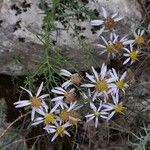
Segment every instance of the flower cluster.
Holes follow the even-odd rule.
[[[46,94],[39,96],[42,90],[43,86],[43,81],[34,97],[30,90],[20,87],[27,92],[30,96],[29,100],[21,100],[14,103],[16,108],[27,107],[31,108],[31,115],[32,127],[40,124],[44,125],[43,129],[49,134],[55,134],[50,141],[54,141],[57,136],[61,136],[61,137],[65,134],[71,136],[67,130],[72,126],[77,126],[81,120],[82,122],[80,112],[81,112],[81,108],[86,107],[81,102],[82,99],[86,99],[86,101],[89,105],[89,109],[90,113],[86,112],[82,118],[85,117],[88,121],[95,120],[95,127],[98,128],[98,123],[100,119],[109,120],[113,117],[115,113],[123,114],[125,109],[122,103],[119,99],[119,92],[121,91],[125,92],[125,88],[129,85],[125,82],[126,72],[121,75],[117,74],[116,69],[108,70],[107,71],[107,67],[104,63],[101,68],[101,72],[99,74],[92,66],[93,75],[86,73],[86,77],[89,79],[89,83],[83,84],[83,78],[77,73],[73,74],[63,68],[59,74],[68,78],[68,80],[63,83],[60,87],[55,87],[51,90],[51,94],[53,93],[54,97],[50,100],[49,97],[49,104],[46,103],[45,98],[49,96],[49,94]],[[109,100],[111,95],[113,103],[108,102],[108,98]],[[80,90],[78,91],[79,95],[77,93],[78,87]],[[79,91],[85,91],[84,94]],[[85,89],[89,89],[86,92]]]
[[[81,105],[78,104],[76,99],[74,98],[76,97],[75,93],[75,89],[73,88],[69,90],[67,88],[66,90],[62,88],[63,84],[61,87],[56,87],[50,91],[52,91],[52,93],[59,95],[51,99],[51,104],[49,99],[49,103],[48,105],[44,99],[50,95],[48,94],[46,94],[39,96],[42,90],[43,86],[43,82],[42,82],[35,96],[32,95],[31,91],[22,87],[20,88],[26,91],[29,95],[29,100],[19,100],[19,101],[14,103],[14,104],[16,108],[27,107],[31,108],[31,116],[32,126],[37,126],[35,125],[43,124],[44,126],[43,130],[48,131],[46,132],[50,134],[54,134],[54,135],[51,140],[52,141],[54,141],[57,136],[61,136],[61,137],[65,134],[69,136],[70,136],[66,129],[67,128],[71,126],[76,126],[77,124],[80,120],[80,115],[78,111],[80,109]]]
[[[97,44],[96,45],[97,48],[100,48],[99,55],[106,53],[108,57],[112,59],[118,56],[122,56],[126,57],[124,59],[123,65],[129,63],[131,64],[139,59],[140,51],[141,46],[145,45],[146,43],[146,39],[144,35],[145,30],[136,29],[134,30],[133,35],[133,39],[129,39],[128,36],[129,35],[126,35],[122,37],[116,34],[116,23],[124,18],[119,16],[118,17],[118,13],[116,13],[111,16],[109,16],[106,10],[102,6],[102,13],[104,18],[100,20],[92,20],[91,23],[92,26],[102,26],[102,27],[98,33],[97,33],[101,40],[102,44],[101,43]],[[109,38],[105,38],[105,37],[101,35],[104,32],[110,32],[110,36]]]
[[[112,120],[115,115],[124,114],[126,109],[120,95],[125,95],[125,91],[128,86],[126,79],[127,71],[123,71],[119,72],[114,68],[108,69],[107,65],[104,62],[101,67],[99,72],[93,67],[91,67],[92,73],[85,72],[85,78],[78,73],[72,73],[65,69],[60,69],[60,76],[66,79],[64,83],[58,87],[53,87],[50,94],[44,94],[40,96],[40,94],[43,88],[43,81],[34,96],[28,89],[21,87],[22,90],[26,91],[29,95],[29,100],[20,100],[14,103],[16,108],[27,107],[31,109],[31,116],[32,126],[36,126],[42,124],[44,129],[48,134],[53,135],[51,141],[54,141],[58,136],[62,137],[65,135],[70,136],[69,130],[78,125],[82,118],[86,118],[86,122],[94,121],[95,128],[98,128],[99,122]],[[103,15],[104,19],[100,20],[95,20],[91,21],[91,26],[102,26],[98,34],[101,38],[104,44],[95,44],[102,49],[99,54],[107,53],[108,57],[113,58],[119,55],[123,54],[122,56],[126,57],[122,65],[124,65],[130,62],[130,64],[134,63],[138,58],[140,52],[138,48],[145,44],[144,30],[139,29],[133,33],[134,39],[130,40],[126,35],[122,37],[118,36],[115,32],[115,27],[117,22],[123,19],[123,17],[118,17],[118,13],[109,16],[106,10],[102,7]],[[107,32],[110,31],[110,39],[108,40],[100,35],[104,32]],[[87,111],[83,111],[81,116],[81,107],[83,110],[85,106]],[[52,95],[52,98],[49,96]]]
[[[101,70],[99,74],[92,66],[92,70],[93,74],[91,75],[87,73],[86,72],[86,76],[87,78],[89,83],[82,84],[81,87],[87,88],[88,90],[86,91],[90,91],[88,95],[84,94],[84,98],[86,99],[90,99],[90,107],[93,111],[93,113],[85,116],[90,119],[86,120],[89,121],[95,118],[95,127],[97,127],[98,123],[98,118],[100,117],[107,120],[107,121],[111,119],[114,115],[115,113],[119,114],[117,113],[123,114],[125,110],[125,108],[119,98],[119,93],[121,92],[125,93],[125,90],[128,86],[125,79],[127,72],[125,72],[122,74],[117,73],[117,71],[113,68],[109,70],[108,70],[106,65],[104,64],[102,64]],[[96,106],[93,104],[99,104],[99,106],[97,109]]]

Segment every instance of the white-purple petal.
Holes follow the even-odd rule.
[[[107,12],[105,8],[103,7],[102,6],[102,11],[104,18],[107,18],[108,14],[107,16]]]
[[[49,96],[49,94],[46,94],[39,96],[39,98],[43,99]]]
[[[65,69],[61,69],[60,74],[61,75],[67,76],[68,77],[72,75],[72,73],[71,73]]]
[[[97,37],[98,37],[104,32],[105,28],[105,26],[104,26],[98,31],[97,32]]]
[[[32,103],[20,103],[22,104],[18,104],[14,107],[16,108],[19,108],[27,106],[28,106]]]
[[[93,84],[82,84],[81,87],[85,87],[90,88],[91,87],[95,87],[95,85]]]
[[[24,90],[32,97],[33,97],[32,93],[28,90],[22,87],[19,87]]]
[[[92,76],[87,73],[86,72],[86,77],[94,83],[96,83],[96,82],[93,77],[94,76]]]
[[[116,18],[115,17],[114,21],[117,22],[123,19],[124,17],[121,16]]]
[[[35,120],[34,119],[35,114],[35,110],[36,109],[32,108],[31,115],[31,121]]]
[[[126,59],[123,63],[123,65],[127,64],[129,62],[130,58]]]
[[[92,20],[91,22],[91,26],[98,26],[103,24],[105,22],[102,20]]]
[[[43,81],[40,85],[40,87],[39,87],[37,92],[36,97],[38,97],[42,90],[43,86]]]
[[[62,87],[66,88],[67,87],[71,85],[72,84],[71,80],[69,80],[65,82],[62,84]]]
[[[53,89],[50,91],[56,94],[59,94],[64,95],[64,92],[57,90]]]
[[[60,96],[56,97],[50,100],[53,101],[60,101],[64,99],[64,96]]]

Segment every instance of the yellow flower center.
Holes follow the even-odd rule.
[[[65,110],[61,110],[60,114],[59,115],[62,121],[68,121],[69,119],[69,117],[70,113]]]
[[[39,108],[41,106],[42,102],[42,100],[41,99],[36,97],[32,97],[31,99],[31,103],[32,107],[34,107]]]
[[[131,51],[130,54],[130,58],[134,61],[138,60],[138,51]]]
[[[56,131],[57,134],[62,137],[64,133],[65,129],[61,126],[57,126]]]
[[[123,81],[125,80],[118,80],[116,83],[117,87],[122,90],[125,88],[125,84],[127,84]]]
[[[79,85],[80,84],[82,79],[80,75],[76,73],[77,74],[73,74],[71,77],[72,84],[73,83],[77,85]]]
[[[104,23],[107,28],[112,31],[115,27],[115,23],[114,19],[110,18],[108,18],[104,20]]]
[[[100,92],[106,91],[108,89],[108,85],[106,81],[105,80],[101,80],[97,82],[95,86],[95,89]]]
[[[50,124],[54,122],[55,120],[55,116],[53,114],[49,113],[47,113],[46,115],[45,113],[44,120],[45,124]]]
[[[78,125],[76,124],[80,121],[79,117],[79,114],[75,111],[66,112],[68,111],[66,110],[61,110],[60,114],[59,115],[62,121],[67,122],[67,120],[70,124],[74,125]],[[71,119],[71,117],[75,118],[76,119]]]
[[[143,45],[144,43],[145,45],[145,38],[142,36],[138,36],[135,40],[135,44],[139,46]]]
[[[64,101],[67,103],[70,103],[75,101],[75,93],[73,92],[66,92],[64,95],[65,99],[64,97]]]
[[[100,116],[100,112],[97,111],[93,114],[97,117]]]
[[[114,45],[115,50],[120,51],[122,48],[123,50],[123,46],[124,47],[122,42],[116,42]]]
[[[115,44],[108,44],[106,48],[106,50],[110,53],[112,53],[116,51],[114,45]]]
[[[118,103],[115,107],[115,112],[117,113],[124,114],[125,109],[126,111],[126,106],[125,108],[121,102],[119,105]]]

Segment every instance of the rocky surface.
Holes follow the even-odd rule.
[[[43,7],[52,7],[52,3],[46,3],[46,1],[42,1],[26,0],[1,0],[0,3],[0,69],[0,73],[17,75],[24,74],[35,69],[36,62],[40,60],[43,54],[43,50],[42,43],[38,38],[42,33],[42,27],[44,15]],[[77,36],[91,47],[97,39],[96,35],[92,33],[90,23],[90,18],[84,17],[85,13],[79,14],[80,18],[74,16],[69,18],[69,23],[70,27],[64,25],[62,22],[65,22],[65,20],[56,20],[55,24],[57,28],[62,29],[53,32],[52,37],[57,46],[61,49],[63,54],[69,59],[76,61],[76,67],[80,70],[88,68],[92,65],[97,65],[92,62],[94,61],[89,61],[89,57],[87,53],[85,53],[83,49],[88,47],[87,45],[83,48],[79,43]],[[136,0],[131,1],[129,0],[124,1],[120,0],[96,0],[94,1],[87,1],[84,6],[85,6],[90,10],[94,11],[97,13],[101,14],[101,6],[103,6],[107,9],[112,13],[119,11],[120,15],[125,16],[125,19],[122,23],[122,34],[128,27],[137,25],[136,21],[139,22],[142,18],[142,14],[140,6]],[[97,53],[93,53],[95,60],[99,62],[99,66],[105,59],[95,55]],[[75,36],[74,28],[79,29],[79,34]],[[63,10],[68,14],[75,13],[67,9]],[[82,61],[84,65],[79,64]],[[67,5],[64,4],[66,8]]]

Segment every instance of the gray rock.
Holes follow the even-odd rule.
[[[42,35],[42,27],[44,15],[44,11],[39,6],[40,1],[26,0],[1,0],[0,3],[0,65],[0,73],[11,74],[18,75],[25,74],[29,71],[32,71],[36,66],[35,62],[40,61],[43,55],[43,48],[41,40],[37,36]],[[56,28],[60,28],[63,30],[58,30],[51,33],[53,40],[56,40],[56,48],[59,48],[62,54],[69,60],[73,60],[76,68],[77,69],[81,70],[89,68],[91,65],[96,66],[100,66],[103,61],[107,63],[105,55],[104,57],[99,57],[94,49],[93,45],[98,39],[95,34],[92,34],[91,30],[90,19],[88,18],[82,21],[78,20],[74,17],[69,17],[69,23],[74,29],[74,25],[75,25],[87,28],[83,31],[78,34],[86,39],[79,41],[84,43],[84,46],[80,44],[76,34],[74,36],[74,30],[71,28],[66,29],[60,21],[55,21]],[[137,24],[136,20],[140,21],[142,17],[140,7],[136,1],[134,0],[132,2],[129,0],[124,1],[120,0],[97,0],[91,1],[85,6],[90,10],[94,10],[95,9],[99,12],[101,12],[101,6],[103,6],[110,11],[110,13],[118,12],[122,15],[126,17],[121,29],[125,31],[129,27]],[[75,69],[68,62],[68,65],[62,63],[60,67],[65,67],[69,69]],[[92,53],[90,52],[94,58],[91,61],[91,55],[89,55],[89,49],[93,49]],[[67,14],[74,13],[67,9],[65,11]],[[52,5],[49,1],[49,6],[52,7]],[[43,7],[47,7],[44,4]]]

